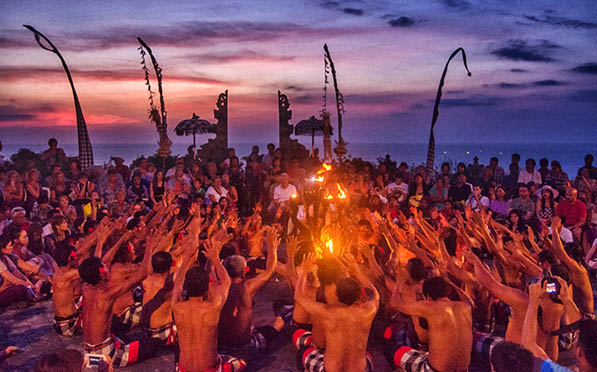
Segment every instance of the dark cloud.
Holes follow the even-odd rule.
[[[516,83],[502,82],[494,86],[503,89],[523,89],[531,87],[541,87],[560,86],[568,84],[562,81],[553,80],[552,78],[547,80],[543,80],[526,83]],[[486,85],[483,87],[491,87],[495,85]]]
[[[440,3],[446,7],[456,10],[466,10],[470,8],[470,3],[466,0],[440,0]]]
[[[363,32],[357,27],[337,27],[339,28],[305,26],[289,22],[253,22],[198,21],[194,22],[182,22],[166,26],[156,26],[146,29],[141,29],[137,26],[129,25],[106,28],[99,32],[93,29],[72,31],[61,33],[45,33],[61,51],[84,51],[128,47],[138,47],[136,37],[140,36],[147,42],[150,47],[161,46],[190,48],[196,46],[202,47],[230,42],[259,42],[270,41],[298,35],[310,37],[334,36]],[[24,29],[18,33],[11,31],[2,31],[0,35],[0,46],[16,48],[27,47],[38,48],[31,32]]]
[[[511,39],[504,45],[495,49],[490,51],[490,53],[504,59],[518,61],[541,62],[552,62],[556,61],[550,56],[553,50],[562,48],[558,45],[545,40],[532,41],[534,42],[518,39]]]
[[[290,98],[292,102],[297,103],[312,103],[316,102],[319,98],[313,95],[307,94],[305,95],[304,95],[293,97]]]
[[[281,56],[268,54],[245,49],[232,52],[214,53],[204,53],[192,55],[184,57],[185,60],[190,60],[204,64],[211,64],[209,63],[217,64],[234,62],[245,61],[272,61],[274,62],[291,61],[295,59],[295,57],[289,56]]]
[[[35,116],[31,114],[16,107],[12,106],[0,105],[0,122],[28,121],[34,119]]]
[[[339,7],[340,6],[340,2],[336,1],[326,1],[321,3],[321,6],[328,9],[335,9]]]
[[[547,79],[549,80],[544,80],[536,81],[532,83],[535,86],[559,86],[567,84],[564,82],[558,81],[551,79]]]
[[[401,17],[389,20],[388,23],[389,24],[393,27],[409,27],[414,25],[415,21],[411,18],[404,16]]]
[[[444,98],[440,104],[440,108],[443,107],[447,108],[456,107],[481,107],[496,106],[499,102],[503,101],[503,97],[483,96],[470,96],[472,97],[460,98]]]
[[[305,89],[305,88],[298,86],[293,85],[289,85],[287,86],[282,89],[287,90],[298,92],[306,90]]]
[[[344,8],[343,11],[344,13],[352,15],[361,16],[365,13],[364,12],[362,9],[350,8]]]
[[[511,83],[503,82],[502,82],[497,85],[499,88],[508,89],[518,89],[525,88],[528,86],[525,84]]]
[[[547,15],[541,18],[534,16],[529,16],[527,15],[523,17],[529,21],[536,23],[546,24],[548,25],[565,27],[579,29],[579,28],[586,29],[593,29],[597,28],[597,23],[583,21],[574,19],[570,19],[562,17],[557,16]]]
[[[586,63],[575,67],[570,71],[577,73],[588,74],[597,74],[597,63]]]
[[[524,73],[528,72],[528,70],[517,68],[513,68],[509,70],[512,72],[517,73]]]
[[[594,103],[597,102],[597,90],[579,90],[574,92],[573,92],[567,96],[568,99],[574,102],[590,103]]]

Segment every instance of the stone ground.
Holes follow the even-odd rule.
[[[53,313],[51,300],[22,309],[10,308],[0,313],[0,347],[4,348],[9,345],[15,345],[21,348],[22,352],[10,358],[0,365],[0,371],[32,371],[37,361],[46,353],[62,349],[71,348],[82,350],[82,337],[67,338],[57,335],[54,331],[52,325]],[[285,338],[281,337],[280,345],[275,345],[274,350],[257,358],[254,363],[250,366],[249,371],[271,372],[289,372],[298,371],[296,364],[296,354],[288,333]],[[254,322],[256,326],[270,324],[274,318],[271,306],[274,299],[283,297],[290,298],[291,294],[289,288],[285,282],[276,279],[267,284],[257,295],[255,301],[255,312]],[[119,371],[134,372],[174,371],[173,353],[166,351],[153,358],[128,368],[119,369]],[[373,356],[375,372],[389,372],[390,370],[378,346],[374,345],[370,342],[370,352]],[[478,369],[471,368],[471,372],[486,372]],[[593,288],[597,288],[597,283],[593,282]]]

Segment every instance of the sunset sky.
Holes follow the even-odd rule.
[[[0,140],[5,143],[43,143],[52,135],[64,143],[76,143],[75,115],[71,91],[56,55],[41,49],[23,24],[30,24],[49,37],[61,51],[71,69],[93,143],[154,143],[158,137],[147,117],[148,102],[136,36],[141,36],[152,48],[164,72],[164,86],[170,131],[182,119],[190,118],[194,112],[212,122],[217,94],[229,89],[229,134],[231,142],[265,142],[277,139],[277,89],[287,94],[294,112],[291,124],[318,113],[322,106],[323,70],[323,44],[328,43],[337,69],[340,88],[345,97],[344,134],[347,142],[426,142],[437,85],[448,56],[457,47],[465,48],[472,77],[467,76],[459,56],[452,63],[448,74],[435,135],[438,142],[597,142],[597,5],[594,0],[573,1],[453,0],[421,1],[89,1],[7,1],[0,3]],[[328,107],[333,108],[333,89],[330,84]],[[189,142],[172,134],[171,138],[178,142]]]

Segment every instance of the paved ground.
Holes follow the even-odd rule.
[[[53,311],[51,301],[47,301],[24,309],[10,308],[0,314],[0,347],[4,347],[11,343],[21,348],[23,352],[7,360],[4,364],[0,365],[0,371],[32,371],[37,361],[46,353],[56,350],[71,348],[82,350],[82,337],[67,338],[57,335],[52,328]],[[279,345],[275,345],[274,351],[259,357],[251,367],[249,371],[272,372],[285,372],[296,371],[296,352],[290,341],[289,333],[285,338],[281,337]],[[282,296],[290,297],[290,292],[285,282],[276,281],[269,283],[260,291],[255,300],[255,322],[257,326],[269,324],[274,318],[271,306],[273,300]],[[129,368],[118,369],[120,371],[141,372],[174,371],[173,353],[166,351],[151,359]],[[385,372],[391,371],[377,348],[372,348],[371,352],[374,356],[376,371]]]
[[[8,359],[5,363],[0,365],[0,371],[32,371],[37,361],[46,353],[56,350],[71,348],[82,350],[82,336],[71,338],[59,337],[52,328],[53,311],[51,301],[47,301],[24,309],[10,308],[0,314],[0,348],[9,345],[18,345],[24,352]],[[281,337],[273,352],[260,356],[251,366],[249,371],[273,372],[284,372],[297,371],[295,350],[290,341],[290,334],[286,338]],[[260,291],[255,300],[255,322],[257,326],[268,324],[274,320],[271,305],[274,299],[283,297],[290,298],[291,294],[286,282],[276,280],[269,283]],[[174,371],[173,353],[166,351],[153,358],[129,368],[120,369],[120,371],[141,372]],[[390,370],[378,347],[371,345],[370,351],[373,356],[376,372],[389,372]],[[485,372],[480,370],[471,368],[471,372]],[[593,282],[593,288],[597,288],[597,283]]]

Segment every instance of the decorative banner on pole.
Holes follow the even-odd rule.
[[[171,154],[171,147],[172,143],[167,134],[167,114],[165,108],[165,102],[163,93],[162,82],[163,77],[162,70],[152,52],[151,48],[140,37],[136,37],[141,46],[138,49],[140,52],[142,58],[141,62],[145,78],[149,93],[150,111],[149,118],[155,123],[157,131],[159,135],[159,148],[157,152],[164,160],[163,163],[165,166],[165,158]],[[156,76],[160,101],[160,106],[159,111],[155,106],[153,98],[155,94],[152,90],[149,78],[149,71],[146,65],[145,54],[146,56],[145,49],[150,57]]]
[[[328,48],[327,44],[324,44],[324,52],[330,67],[333,80],[336,97],[336,103],[338,119],[338,137],[337,146],[334,151],[340,160],[345,155],[347,151],[345,147],[346,143],[344,141],[341,133],[342,127],[342,116],[345,112],[344,107],[344,98],[338,87],[338,85],[335,66]],[[326,72],[327,70],[327,63],[326,65]]]
[[[472,75],[468,68],[467,64],[466,55],[464,50],[462,47],[455,50],[451,55],[447,61],[440,80],[436,97],[433,112],[429,141],[427,156],[426,169],[428,175],[432,175],[434,165],[435,151],[434,128],[438,118],[439,112],[439,106],[442,94],[442,89],[444,85],[444,81],[446,76],[449,64],[454,57],[460,52],[462,52],[463,62],[465,68],[467,72],[469,77]]]
[[[92,146],[89,138],[85,120],[69,69],[62,55],[54,45],[47,37],[30,25],[22,25],[32,32],[33,32],[37,43],[43,49],[51,52],[57,55],[61,62],[70,84],[74,99],[76,113],[78,141],[79,161],[80,166],[84,170],[93,166],[94,164]],[[42,44],[42,38],[49,46]]]

